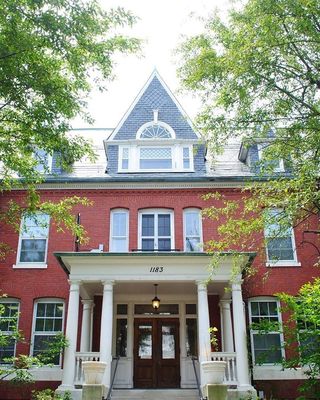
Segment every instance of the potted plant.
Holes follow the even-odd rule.
[[[82,364],[84,375],[85,384],[90,385],[102,384],[102,381],[105,370],[107,365],[105,362],[97,361],[83,361]]]

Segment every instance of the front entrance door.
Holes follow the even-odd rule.
[[[180,386],[180,366],[179,327],[179,319],[170,319],[154,318],[152,319],[135,319],[134,372],[134,386],[137,388],[176,388]]]

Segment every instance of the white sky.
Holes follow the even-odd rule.
[[[199,103],[192,96],[177,92],[180,87],[176,74],[177,67],[173,51],[181,40],[182,35],[191,35],[201,32],[203,26],[198,17],[210,15],[215,8],[226,10],[229,4],[228,0],[127,0],[99,0],[103,7],[107,8],[120,6],[130,11],[140,19],[131,29],[125,29],[125,34],[143,39],[142,50],[142,56],[131,55],[118,57],[116,66],[114,70],[116,77],[114,81],[108,84],[108,91],[102,94],[97,91],[92,92],[89,101],[89,111],[95,121],[93,127],[102,127],[111,128],[115,127],[149,77],[155,67],[169,87],[174,93],[189,116],[193,118],[199,108]],[[84,122],[76,119],[73,124],[74,128],[84,127]]]

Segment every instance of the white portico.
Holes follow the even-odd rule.
[[[206,284],[209,274],[210,256],[203,253],[179,253],[169,252],[147,253],[56,253],[59,262],[69,275],[70,288],[66,332],[69,344],[65,351],[62,383],[58,390],[74,390],[81,387],[82,381],[81,362],[87,360],[96,360],[105,361],[108,366],[104,378],[104,384],[106,388],[110,387],[113,366],[112,359],[117,353],[120,359],[115,381],[115,388],[154,388],[165,387],[188,388],[197,386],[190,354],[197,355],[199,362],[214,359],[222,359],[227,360],[226,383],[240,391],[252,390],[249,374],[247,348],[246,327],[241,288],[241,281],[231,283],[232,267],[231,256],[222,257],[221,264],[214,274],[214,280]],[[220,307],[222,352],[212,352],[209,332],[210,324],[209,295]],[[154,314],[150,309],[154,283],[158,283],[161,302],[159,312]],[[244,266],[253,259],[254,253],[243,253],[241,260]],[[82,302],[81,332],[79,336],[78,327],[79,309]],[[81,339],[77,347],[78,335]]]

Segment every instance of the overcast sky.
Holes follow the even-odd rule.
[[[187,113],[193,119],[199,107],[199,103],[189,95],[178,93],[179,83],[176,74],[176,58],[173,53],[183,35],[191,35],[201,32],[202,24],[197,17],[208,16],[216,8],[225,10],[229,1],[214,0],[100,0],[101,4],[106,8],[121,6],[130,11],[140,19],[131,30],[126,29],[125,33],[143,40],[142,57],[133,56],[119,57],[114,71],[116,76],[115,80],[108,85],[108,91],[102,94],[96,91],[92,92],[89,101],[89,111],[95,120],[94,127],[103,127],[112,128],[116,126],[152,72],[155,67],[176,96]],[[73,124],[74,128],[84,127],[84,123],[77,119]]]

